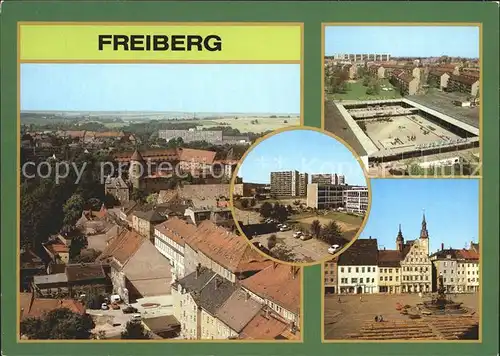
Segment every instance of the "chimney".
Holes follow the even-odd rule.
[[[265,316],[263,316],[267,319],[269,319],[269,309],[270,308],[266,307],[265,312]]]
[[[444,243],[441,243],[441,251],[445,250],[444,249]]]
[[[196,267],[195,275],[196,279],[199,278],[200,271],[201,267],[199,263]]]
[[[289,323],[289,329],[292,334],[295,334],[297,330],[295,323],[295,321],[294,323],[293,321]]]
[[[222,283],[222,280],[218,277],[220,276],[216,276],[214,279],[215,287],[216,291]]]
[[[372,238],[372,236],[369,236],[370,241]]]
[[[245,293],[245,301],[248,301],[250,299],[250,295],[247,291],[247,293]]]

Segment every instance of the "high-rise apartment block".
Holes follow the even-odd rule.
[[[300,173],[297,171],[283,171],[281,172],[271,172],[271,177],[270,181],[271,189],[271,195],[278,197],[292,197],[305,196],[307,192],[308,178],[308,173]]]

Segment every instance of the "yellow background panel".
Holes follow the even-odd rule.
[[[284,25],[268,24],[243,25],[239,24],[206,24],[202,25],[198,24],[189,25],[183,24],[148,25],[126,24],[115,25],[101,24],[29,24],[25,23],[19,25],[20,37],[20,61],[27,61],[121,61],[227,61],[261,61],[278,62],[301,61],[302,35],[300,24],[288,24]],[[204,51],[126,51],[122,50],[114,51],[111,45],[105,46],[104,51],[99,51],[98,44],[98,35],[129,35],[199,35],[204,37],[210,35],[219,35],[222,40],[222,51],[214,52]]]

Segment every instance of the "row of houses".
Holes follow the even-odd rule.
[[[405,241],[400,227],[396,240],[396,250],[378,249],[377,239],[359,239],[336,259],[324,264],[324,277],[325,293],[354,294],[371,293],[429,293],[435,291],[437,286],[437,277],[442,274],[446,292],[457,293],[464,293],[477,292],[479,288],[479,245],[471,243],[471,248],[458,250],[451,249],[445,250],[443,245],[440,251],[429,256],[429,237],[424,216],[420,237],[414,240]]]

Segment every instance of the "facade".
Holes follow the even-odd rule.
[[[184,259],[185,241],[196,232],[196,227],[184,220],[182,220],[176,217],[173,217],[163,223],[156,225],[154,234],[155,238],[155,246],[158,251],[169,260],[171,266],[174,279],[179,279],[185,277]]]
[[[332,293],[336,293],[338,292],[337,288],[338,284],[338,259],[336,258],[329,261],[325,262],[324,267],[324,285],[326,294]]]
[[[384,250],[378,250],[379,291],[379,293],[397,294],[401,293],[401,277],[402,273],[401,268],[401,253],[397,250]]]
[[[431,70],[428,75],[428,83],[432,83],[441,90],[446,90],[448,86],[448,81],[450,77],[450,73],[436,70]]]
[[[109,194],[115,197],[118,201],[122,202],[126,202],[130,200],[129,192],[130,193],[128,184],[120,177],[107,177],[105,183],[105,194]]]
[[[305,193],[308,181],[308,177],[307,173],[300,173],[297,171],[285,171],[281,172],[271,172],[270,177],[270,181],[271,195],[279,197],[295,197],[300,196]]]
[[[352,186],[343,191],[343,199],[345,208],[348,212],[363,213],[367,212],[369,201],[368,187],[356,187]]]
[[[334,55],[334,59],[338,60],[349,61],[360,62],[364,61],[368,61],[383,62],[390,61],[391,56],[390,54],[374,53],[365,54],[367,53],[363,54],[336,54]]]
[[[155,225],[161,223],[167,219],[165,216],[161,215],[155,210],[151,210],[146,212],[140,211],[135,211],[132,215],[132,225],[133,229],[143,236],[149,239],[153,239],[155,231]]]
[[[443,276],[443,283],[447,293],[471,293],[479,291],[479,254],[471,249],[445,249],[442,244],[441,250],[430,256],[432,262],[434,271],[433,275],[434,279],[433,282],[436,286],[438,276]]]
[[[392,74],[391,79],[392,83],[396,86],[402,91],[404,95],[413,95],[417,94],[419,87],[420,79],[412,75],[414,74],[410,74],[403,70],[395,70]]]
[[[344,206],[343,193],[346,189],[346,185],[320,184],[314,183],[316,184],[307,184],[307,206],[312,208],[319,209],[332,209],[342,207]]]
[[[299,194],[297,194],[301,197],[305,197],[307,194],[307,187],[309,178],[308,173],[299,173]]]
[[[432,264],[429,257],[429,237],[425,218],[425,214],[423,217],[421,231],[419,238],[412,241],[405,242],[401,232],[398,234],[397,243],[397,249],[401,252],[404,257],[401,261],[402,279],[402,293],[428,293],[432,291]]]
[[[378,254],[377,239],[358,239],[345,251],[338,257],[338,292],[342,294],[367,294],[378,293]]]
[[[158,133],[159,138],[168,141],[179,138],[184,142],[204,141],[210,143],[217,144],[221,144],[223,140],[223,134],[221,130],[214,131],[204,130],[188,129],[190,130],[159,130]]]
[[[311,183],[323,184],[344,185],[345,183],[345,177],[344,175],[332,174],[314,174],[312,175],[311,176]]]
[[[478,95],[479,91],[479,78],[476,78],[468,76],[461,75],[457,76],[452,74],[448,81],[448,85],[447,89],[448,91],[465,93],[474,97]]]

